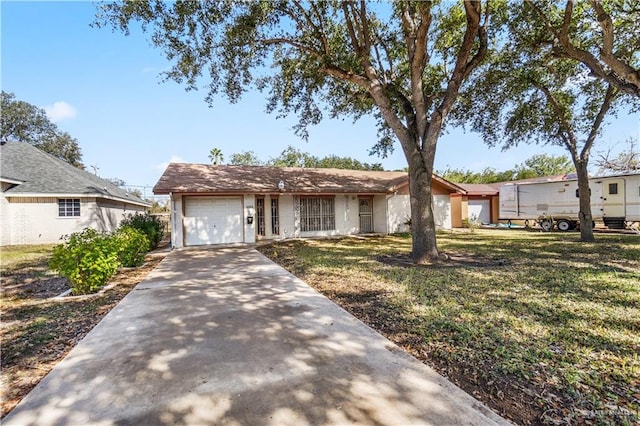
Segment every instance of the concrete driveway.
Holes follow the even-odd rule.
[[[410,356],[298,279],[250,247],[175,250],[83,339],[73,350],[14,410],[4,421],[2,425],[129,425],[150,424],[173,425],[241,425],[390,424],[478,425],[507,424],[503,419],[439,375]]]

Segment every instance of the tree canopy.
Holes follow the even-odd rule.
[[[436,172],[442,177],[454,183],[469,183],[486,184],[541,177],[558,175],[571,173],[575,170],[569,158],[565,155],[557,156],[545,154],[540,154],[533,156],[511,169],[503,171],[499,171],[492,167],[488,167],[479,172],[475,172],[471,170],[457,169],[448,168],[442,171]]]
[[[321,158],[302,151],[292,146],[289,146],[277,156],[266,161],[261,161],[253,151],[248,151],[232,154],[230,164],[237,165],[244,165],[286,167],[321,168],[332,168],[358,170],[384,170],[380,163],[369,164],[350,157],[342,157],[334,155],[325,156]]]
[[[605,81],[621,91],[640,98],[640,28],[638,24],[640,17],[640,4],[632,0],[591,0],[576,2],[572,0],[566,1],[526,0],[526,4],[533,12],[537,21],[544,25],[545,33],[538,39],[540,44],[550,48],[555,56],[573,60],[581,63],[588,68],[592,75]]]
[[[180,1],[168,3],[160,1],[119,2],[99,4],[96,26],[108,25],[127,34],[133,21],[151,33],[152,43],[164,51],[173,64],[166,77],[186,85],[187,89],[197,89],[206,75],[209,102],[221,92],[233,103],[253,84],[267,93],[267,111],[281,115],[296,114],[299,120],[294,130],[302,137],[307,137],[307,126],[319,123],[325,113],[332,117],[374,115],[377,119],[380,138],[373,151],[384,155],[392,149],[394,140],[399,142],[409,166],[412,220],[413,256],[417,263],[436,261],[440,258],[437,248],[431,186],[436,144],[463,83],[487,55],[490,9],[487,1],[435,2],[397,1],[392,3],[361,1],[239,1]]]
[[[76,139],[72,137],[66,132],[60,131],[54,123],[50,121],[44,110],[26,102],[17,99],[13,93],[2,91],[0,95],[0,141],[4,142],[13,141],[29,143],[50,154],[79,168],[83,168],[81,150]]]

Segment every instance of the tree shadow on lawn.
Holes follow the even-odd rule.
[[[266,264],[256,253],[230,251],[231,257],[211,268],[211,252],[201,251],[173,253],[113,310],[23,402],[7,419],[8,423],[77,424],[108,422],[121,425],[138,424],[266,424],[337,424],[462,423],[469,415],[473,400],[458,401],[450,396],[458,391],[369,329],[273,264]],[[182,263],[186,255],[190,258],[188,268]]]
[[[487,268],[486,274],[478,267],[452,267],[404,265],[391,267],[381,264],[374,273],[407,289],[410,308],[396,306],[394,312],[412,311],[410,333],[419,333],[421,343],[427,347],[444,344],[448,349],[440,352],[427,350],[437,364],[455,365],[466,359],[484,379],[485,383],[514,374],[521,378],[513,383],[521,387],[523,382],[536,383],[538,396],[552,391],[563,401],[557,415],[570,411],[579,419],[583,410],[593,412],[599,408],[598,401],[634,409],[632,399],[609,398],[613,389],[621,387],[628,393],[640,392],[627,370],[640,367],[635,357],[640,350],[637,338],[640,327],[640,315],[634,315],[640,305],[640,296],[624,285],[611,284],[607,279],[612,275],[607,271],[573,270],[570,277],[555,274],[545,269],[521,272],[499,286],[500,275],[511,273],[513,268]],[[593,389],[581,397],[574,397],[584,383]],[[550,399],[544,410],[558,409]],[[596,366],[592,365],[594,359],[609,359]],[[530,275],[536,278],[524,285]],[[563,364],[576,366],[566,370]]]

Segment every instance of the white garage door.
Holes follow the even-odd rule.
[[[491,223],[490,210],[490,200],[468,200],[468,210],[469,220],[473,221],[474,217],[477,223],[487,224]]]
[[[185,203],[184,228],[185,242],[187,246],[243,242],[243,214],[242,201],[240,197],[187,197]]]

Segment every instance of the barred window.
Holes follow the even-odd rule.
[[[273,235],[280,235],[279,226],[279,202],[278,198],[271,198],[271,230]]]
[[[257,234],[263,236],[265,235],[265,208],[264,204],[265,199],[262,197],[257,197],[256,200],[257,225]]]
[[[80,217],[80,199],[58,199],[58,205],[59,217]]]
[[[301,231],[305,232],[314,231],[322,231],[335,230],[335,217],[334,198],[325,197],[321,198],[304,198],[300,198],[300,213]]]

